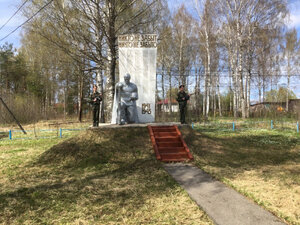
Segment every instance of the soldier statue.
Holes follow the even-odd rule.
[[[117,122],[119,125],[123,125],[126,123],[138,123],[138,118],[136,105],[136,101],[138,98],[138,90],[137,86],[133,83],[130,82],[130,74],[126,74],[124,77],[124,82],[120,82],[116,84],[116,98],[118,103],[117,116]]]
[[[89,103],[92,104],[93,110],[93,127],[98,127],[99,121],[99,116],[100,102],[102,101],[102,97],[100,93],[97,90],[97,85],[94,84],[93,87],[93,92],[90,96],[90,98]]]
[[[179,104],[180,114],[180,120],[181,124],[186,124],[185,118],[187,102],[190,98],[190,95],[186,93],[185,94],[184,88],[185,86],[180,84],[179,89],[180,90],[177,95],[177,99],[175,100],[177,100]]]

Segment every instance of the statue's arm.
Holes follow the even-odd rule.
[[[118,89],[121,89],[123,87],[123,83],[122,82],[118,82],[116,85],[117,90]]]
[[[136,85],[134,83],[134,87],[131,97],[132,100],[137,100],[138,98],[138,89]]]

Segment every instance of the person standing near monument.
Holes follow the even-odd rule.
[[[99,117],[100,103],[102,100],[102,96],[97,90],[97,85],[94,84],[93,87],[93,92],[90,96],[90,100],[89,103],[92,104],[93,110],[93,127],[98,127],[99,123]]]
[[[118,111],[117,122],[118,124],[123,125],[126,123],[138,123],[138,118],[137,114],[136,101],[138,98],[138,89],[136,85],[130,81],[131,76],[127,73],[124,77],[124,82],[121,82],[117,83],[116,88],[117,96],[118,108],[117,113]]]
[[[177,95],[177,99],[175,100],[177,100],[179,104],[180,114],[180,120],[181,124],[186,124],[185,118],[187,102],[190,98],[190,95],[185,92],[184,89],[185,86],[180,84],[179,89],[180,90]]]

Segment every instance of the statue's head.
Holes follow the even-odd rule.
[[[130,83],[130,79],[131,77],[129,73],[128,73],[124,75],[124,80],[126,84],[129,84]]]

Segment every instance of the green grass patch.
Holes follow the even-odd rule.
[[[70,139],[48,139],[0,141],[0,224],[213,224],[204,212],[189,198],[187,194],[162,168],[159,162],[155,159],[147,128],[123,128],[119,129],[92,129],[73,136],[70,134]]]
[[[188,145],[190,148],[195,159],[195,165],[203,169],[225,183],[234,188],[243,194],[275,214],[290,224],[300,224],[300,135],[291,130],[269,130],[265,129],[232,131],[215,129],[201,126],[193,130],[190,128],[182,128],[182,132]]]

